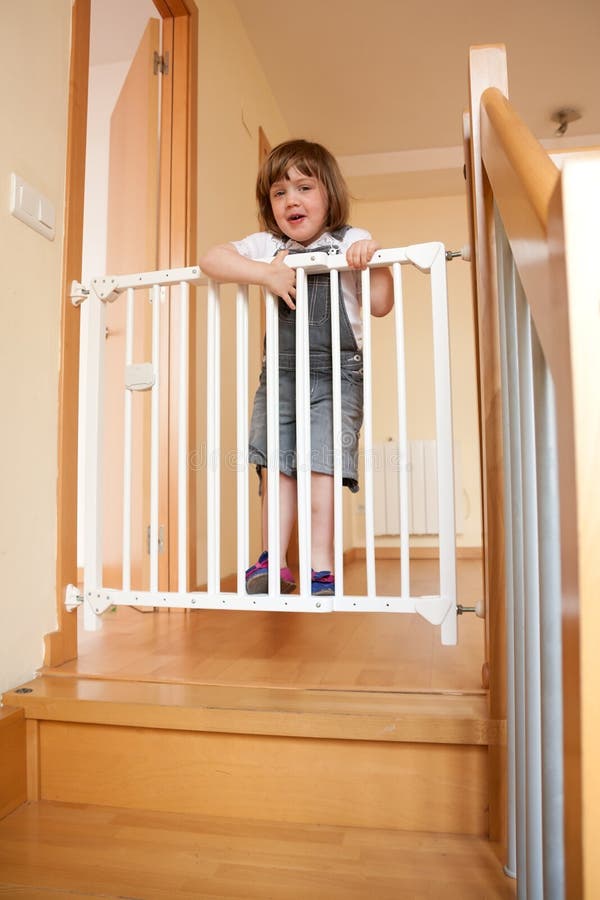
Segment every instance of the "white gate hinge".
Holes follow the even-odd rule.
[[[76,585],[68,584],[65,589],[65,608],[69,611],[73,610],[83,603],[83,595],[79,593],[79,589]]]

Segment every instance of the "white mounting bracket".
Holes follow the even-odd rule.
[[[72,584],[68,584],[65,589],[65,607],[68,611],[72,611],[83,603],[83,595],[79,593],[79,590],[77,586]]]
[[[71,283],[70,293],[69,295],[74,306],[80,306],[88,296],[90,292],[84,285],[74,279]]]
[[[474,606],[467,606],[457,605],[457,614],[461,615],[465,613],[475,613],[478,618],[486,618],[485,598],[481,598],[476,602]]]
[[[469,245],[465,245],[459,250],[447,250],[445,254],[446,261],[451,261],[452,259],[460,257],[465,261],[471,261],[471,251]]]
[[[452,602],[444,597],[434,596],[423,596],[415,599],[415,611],[433,625],[441,625],[450,611],[452,606]]]

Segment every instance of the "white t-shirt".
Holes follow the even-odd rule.
[[[305,246],[291,239],[281,239],[267,232],[260,232],[252,234],[242,240],[231,242],[237,251],[246,258],[261,260],[271,260],[281,249],[296,250],[308,253],[318,247],[334,248],[343,254],[355,241],[372,239],[370,233],[363,229],[350,227],[341,240],[336,239],[331,233],[325,232],[309,245]],[[341,273],[340,278],[341,291],[349,321],[359,348],[362,346],[361,293],[361,278],[358,270]]]

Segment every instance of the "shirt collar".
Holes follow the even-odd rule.
[[[309,252],[317,248],[339,248],[339,243],[330,232],[324,232],[314,241],[307,245],[303,245],[296,241],[288,238],[282,242],[281,249],[294,250]]]

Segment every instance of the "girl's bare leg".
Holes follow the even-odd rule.
[[[297,483],[295,479],[280,473],[279,479],[280,491],[280,567],[287,567],[287,552],[291,534],[297,513]],[[262,529],[263,547],[268,548],[268,511],[267,470],[262,468]]]
[[[334,503],[334,481],[333,476],[313,472],[311,476],[311,493],[312,497],[311,514],[311,563],[316,572],[324,570],[333,571]]]

